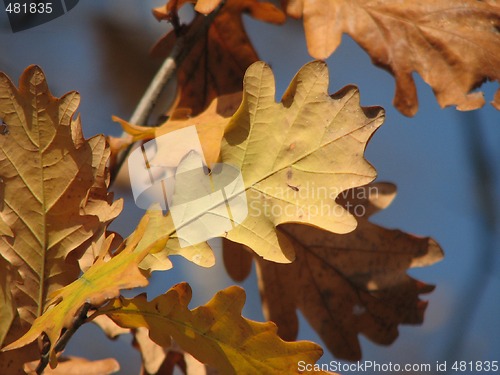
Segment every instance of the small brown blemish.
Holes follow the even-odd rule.
[[[1,135],[5,135],[9,134],[9,130],[7,124],[4,123],[2,119],[0,126],[0,133]]]
[[[289,145],[289,150],[293,150],[295,147],[295,143],[293,143]]]
[[[299,192],[299,188],[296,186],[292,186],[294,185],[287,184],[288,187],[297,192],[298,190]]]
[[[289,181],[292,177],[293,173],[291,169],[287,171],[287,179],[289,179]]]

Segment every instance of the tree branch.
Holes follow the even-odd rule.
[[[137,125],[146,124],[149,117],[154,107],[164,88],[172,77],[178,66],[180,66],[198,39],[204,35],[208,30],[211,24],[224,4],[224,0],[213,12],[206,16],[198,14],[192,22],[186,34],[179,37],[178,38],[170,54],[159,69],[137,106],[130,119],[129,122]],[[132,148],[133,144],[130,144],[127,148],[118,154],[115,166],[110,172],[110,186],[112,185]],[[123,133],[121,137],[128,137],[128,133]]]
[[[80,309],[76,315],[73,320],[73,324],[63,333],[57,342],[54,347],[54,351],[57,352],[63,351],[70,339],[78,329],[80,326],[84,324],[87,318],[87,314],[91,307],[92,307],[90,303],[85,303]],[[41,359],[36,369],[36,374],[41,375],[49,362],[50,345],[44,346],[44,351],[41,357]]]

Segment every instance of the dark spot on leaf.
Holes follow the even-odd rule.
[[[9,130],[7,125],[1,118],[0,120],[1,124],[0,125],[0,133],[1,135],[5,135],[9,134]]]

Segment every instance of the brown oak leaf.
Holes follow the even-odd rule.
[[[468,0],[458,2],[449,0],[398,1],[392,0],[375,1],[371,0],[323,0],[319,1],[299,0],[283,0],[283,5],[288,15],[295,18],[303,17],[307,44],[311,56],[321,59],[327,58],[339,46],[343,32],[348,34],[371,56],[373,63],[388,70],[396,79],[395,107],[405,115],[412,116],[417,112],[418,104],[416,89],[412,74],[417,71],[432,88],[441,107],[456,105],[458,110],[470,110],[479,108],[485,104],[482,92],[470,92],[487,80],[500,81],[500,7],[497,2]],[[500,110],[500,90],[498,90],[492,104]]]
[[[216,97],[241,91],[243,78],[246,70],[258,57],[245,31],[242,18],[244,12],[256,19],[281,25],[285,20],[285,15],[271,3],[254,0],[227,0],[209,28],[208,33],[198,39],[180,67],[177,73],[180,95],[178,99],[177,108],[189,108],[192,115],[196,115],[205,109]],[[172,50],[177,38],[176,33],[172,31],[157,43],[152,52],[154,56],[165,57]],[[154,15],[159,19],[170,19],[172,8],[179,8],[187,1],[169,2],[166,6],[155,9]],[[185,32],[205,16],[199,13],[191,24],[186,27]]]
[[[290,264],[276,264],[255,256],[264,313],[267,318],[278,324],[280,336],[286,340],[295,340],[298,331],[297,308],[301,311],[335,356],[350,360],[360,360],[362,351],[357,337],[360,333],[379,344],[388,345],[397,338],[399,324],[422,324],[427,302],[420,299],[419,295],[432,291],[434,287],[409,277],[406,273],[408,268],[428,266],[442,259],[442,250],[434,240],[415,236],[396,230],[390,230],[368,222],[369,216],[390,204],[395,195],[395,186],[385,182],[349,190],[336,200],[352,213],[358,216],[358,227],[351,233],[339,235],[304,225],[294,224],[281,225],[280,229],[291,239],[295,246],[296,260]],[[230,248],[224,248],[224,259],[229,273],[238,280],[243,279],[250,271],[252,259],[251,253],[232,243]],[[230,252],[241,262],[236,268]]]

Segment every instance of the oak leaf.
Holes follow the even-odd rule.
[[[254,0],[227,0],[210,26],[207,33],[196,41],[177,72],[178,84],[180,92],[176,108],[189,108],[193,117],[203,111],[216,97],[241,91],[241,84],[245,71],[249,65],[258,60],[258,56],[251,43],[244,28],[242,16],[246,13],[259,20],[279,24],[285,21],[285,14],[271,3]],[[153,56],[166,57],[173,47],[177,39],[175,31],[171,31],[157,43],[152,52]],[[171,11],[175,11],[185,3],[185,1],[171,1],[166,6],[155,9],[154,15],[159,19],[169,19]],[[186,33],[192,27],[202,21],[205,16],[199,13],[190,25],[185,28]]]
[[[10,302],[15,309],[15,326],[10,327],[9,340],[19,338],[45,309],[48,294],[76,279],[79,273],[77,260],[92,243],[105,234],[108,223],[116,217],[121,210],[122,201],[113,202],[113,195],[107,192],[109,180],[106,164],[109,153],[103,135],[84,140],[80,120],[73,118],[79,102],[79,93],[71,92],[58,99],[51,95],[43,71],[38,66],[30,66],[25,70],[20,79],[18,90],[5,74],[0,73],[0,117],[4,123],[4,130],[0,136],[0,178],[2,186],[0,190],[0,230],[2,234],[0,242],[0,254],[10,265],[11,270],[3,269],[10,274]],[[26,355],[26,360],[35,359],[30,355]],[[20,352],[10,356],[22,357]],[[2,331],[7,323],[2,321]]]
[[[406,274],[407,268],[428,266],[442,259],[442,250],[433,239],[416,237],[398,230],[389,230],[369,222],[367,217],[389,205],[395,195],[395,186],[387,183],[379,183],[347,191],[338,199],[343,206],[360,215],[358,219],[359,224],[355,231],[348,234],[340,235],[296,224],[284,224],[281,229],[293,240],[297,255],[295,262],[289,265],[285,265],[268,262],[256,257],[259,283],[265,317],[278,324],[280,336],[286,340],[295,340],[298,331],[297,308],[301,310],[305,317],[323,340],[331,352],[337,357],[350,360],[359,360],[362,356],[357,334],[363,334],[376,343],[388,345],[398,337],[398,324],[422,324],[427,302],[420,300],[419,295],[432,291],[434,287],[413,279]],[[239,251],[241,264],[236,269],[235,276],[241,280],[251,267],[252,257],[249,252],[233,243],[231,247],[224,250],[226,260]],[[227,268],[230,275],[234,274],[233,268]],[[232,267],[231,262],[226,262],[226,267]]]
[[[347,33],[370,55],[374,63],[388,70],[396,79],[395,107],[405,115],[412,116],[417,112],[418,104],[416,89],[412,74],[417,71],[432,88],[441,107],[456,105],[459,110],[469,110],[479,108],[485,103],[481,92],[470,92],[487,80],[500,81],[500,6],[495,2],[468,0],[458,2],[447,0],[404,1],[386,0],[381,1],[363,0],[352,1],[342,0],[283,0],[286,13],[295,18],[304,17],[304,26],[309,52],[315,58],[325,59],[337,48],[341,41],[342,33]],[[491,103],[500,110],[500,89]]]
[[[125,247],[116,255],[106,262],[105,257],[108,252],[113,239],[113,235],[107,237],[102,246],[100,255],[89,269],[78,279],[63,288],[51,293],[47,311],[35,320],[29,331],[19,339],[2,349],[4,351],[20,348],[36,339],[44,332],[47,336],[51,344],[50,353],[50,364],[53,369],[57,364],[56,354],[54,348],[63,328],[70,328],[78,312],[86,303],[93,307],[99,307],[108,300],[117,297],[121,289],[125,289],[146,286],[148,282],[146,277],[140,271],[138,265],[149,252],[159,251],[165,247],[166,237],[161,237],[139,251],[136,249],[147,227],[148,217],[146,214],[139,224],[136,230],[127,241]]]
[[[166,293],[149,302],[144,294],[131,299],[120,298],[104,308],[101,312],[106,314],[121,326],[130,328],[147,327],[152,340],[161,346],[170,347],[173,338],[181,348],[187,351],[200,361],[207,364],[225,374],[248,374],[252,373],[273,374],[285,374],[297,373],[297,362],[302,360],[308,363],[315,363],[322,354],[321,348],[312,342],[284,342],[276,334],[276,326],[272,323],[261,323],[242,318],[241,313],[245,299],[245,293],[241,288],[233,286],[217,293],[207,304],[191,310],[187,307],[191,299],[191,290],[187,282],[176,285]]]
[[[275,83],[270,67],[261,62],[253,64],[245,74],[243,102],[229,123],[221,150],[221,161],[239,168],[243,177],[249,209],[247,218],[225,236],[230,240],[246,245],[265,259],[285,263],[294,259],[294,251],[291,241],[281,232],[275,229],[278,225],[289,222],[302,223],[338,233],[348,233],[356,227],[356,219],[333,200],[341,191],[371,182],[376,176],[375,169],[363,158],[363,152],[370,137],[383,122],[384,114],[380,107],[361,108],[359,102],[359,92],[355,87],[349,86],[330,97],[327,92],[328,86],[328,69],[324,63],[317,61],[305,65],[297,74],[286,91],[280,103],[275,102]],[[319,194],[314,194],[315,190],[326,191],[331,199],[325,199]]]

